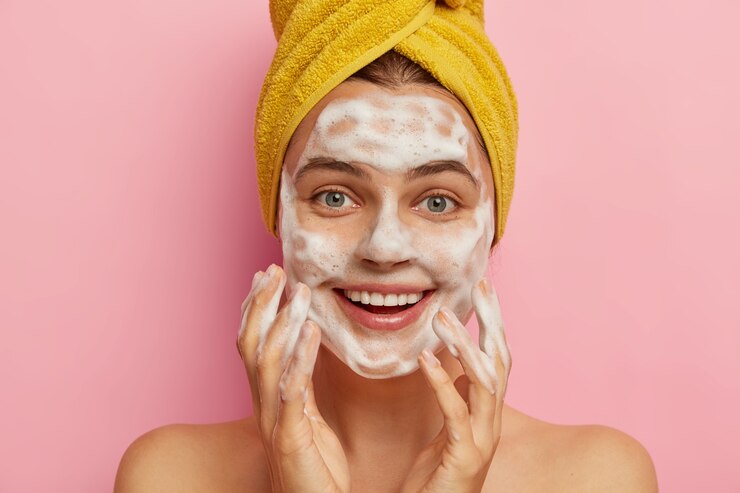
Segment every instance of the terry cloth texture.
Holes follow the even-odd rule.
[[[491,162],[495,187],[496,209],[496,243],[502,238],[513,191],[518,128],[517,101],[503,63],[484,31],[483,0],[280,0],[270,0],[270,10],[273,29],[278,46],[262,88],[256,116],[255,139],[258,184],[264,221],[274,235],[281,167],[290,138],[304,117],[326,94],[354,73],[388,51],[394,50],[420,65],[461,101],[471,114],[481,134]]]

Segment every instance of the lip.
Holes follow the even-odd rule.
[[[360,286],[345,287],[340,290],[333,290],[334,294],[338,299],[339,305],[348,317],[368,329],[380,331],[395,331],[400,330],[412,324],[418,320],[435,292],[434,290],[428,291],[411,289],[407,292],[408,286],[378,285],[364,285]],[[344,296],[342,289],[361,291],[372,291],[382,293],[424,292],[423,298],[411,307],[394,314],[377,314],[369,312],[356,306]]]
[[[415,293],[430,291],[435,289],[431,287],[425,287],[417,285],[416,286],[408,284],[357,284],[353,285],[348,285],[335,288],[338,290],[359,291],[377,292],[382,294]]]

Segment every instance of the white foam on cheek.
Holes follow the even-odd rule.
[[[351,260],[351,253],[341,247],[339,239],[335,235],[319,231],[310,231],[302,226],[297,213],[297,194],[291,177],[284,169],[281,178],[281,229],[284,264],[289,286],[293,286],[300,281],[312,289],[311,304],[307,318],[315,323],[322,329],[322,341],[330,350],[355,371],[362,374],[360,361],[367,359],[366,351],[353,335],[346,319],[342,317],[333,294],[326,289],[316,289],[325,283],[340,283],[347,279],[348,270]]]
[[[460,116],[450,105],[434,97],[422,95],[391,95],[381,94],[370,98],[338,99],[327,105],[318,118],[304,150],[304,159],[329,156],[341,161],[371,164],[377,169],[388,172],[403,172],[414,167],[436,160],[455,160],[466,162],[469,133]]]
[[[342,238],[330,231],[305,229],[299,220],[297,196],[291,176],[283,169],[281,180],[281,231],[286,272],[290,289],[299,280],[313,290],[308,318],[322,328],[322,342],[341,360],[360,375],[372,378],[387,378],[408,374],[418,368],[417,357],[423,348],[440,348],[442,343],[431,328],[431,318],[442,305],[450,307],[461,319],[471,310],[470,292],[473,285],[485,274],[488,251],[493,237],[492,208],[484,188],[471,218],[443,226],[417,221],[413,227],[402,224],[398,210],[399,198],[392,188],[385,189],[374,227],[364,237]],[[385,173],[404,173],[417,166],[439,160],[458,160],[466,164],[472,136],[453,107],[437,98],[415,95],[385,95],[369,99],[335,100],[323,110],[298,161],[299,169],[313,157],[330,157],[336,160],[367,164]],[[434,299],[416,323],[416,329],[385,333],[353,328],[328,286],[340,286],[348,281],[362,282],[366,273],[358,264],[358,258],[370,258],[377,262],[410,260],[417,273],[422,272],[437,288]],[[394,282],[406,282],[401,276],[391,272],[388,277]]]
[[[367,245],[354,238],[354,244],[346,248],[335,234],[319,231],[309,231],[300,224],[297,212],[297,196],[291,177],[283,170],[281,181],[281,231],[286,277],[290,288],[300,281],[313,290],[308,317],[322,329],[322,343],[340,359],[357,373],[368,378],[388,378],[410,373],[418,367],[416,356],[426,347],[433,346],[439,342],[431,330],[423,330],[410,341],[399,340],[391,334],[375,334],[359,333],[352,327],[338,304],[334,294],[321,284],[336,285],[346,282],[353,267],[354,248],[384,248],[382,253],[367,251],[370,255],[407,255],[412,232],[404,229],[398,221],[397,206],[389,206],[380,217],[376,229]],[[396,246],[400,250],[394,253],[383,244],[387,236],[395,233],[402,233]],[[433,313],[428,313],[423,316],[428,320]],[[430,327],[430,320],[421,322]]]
[[[312,288],[329,279],[341,279],[346,276],[344,252],[337,248],[338,239],[306,230],[301,227],[297,214],[297,195],[291,178],[284,170],[281,179],[281,186],[280,195],[282,212],[281,225],[282,245],[289,288],[299,281]]]
[[[462,321],[472,308],[470,294],[472,287],[485,275],[488,257],[488,250],[493,238],[493,223],[491,202],[483,199],[484,194],[482,190],[481,201],[473,212],[472,224],[453,226],[439,234],[419,235],[419,249],[428,252],[419,259],[425,268],[434,273],[434,279],[438,284],[439,306],[448,306]]]

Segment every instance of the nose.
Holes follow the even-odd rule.
[[[396,205],[385,204],[361,240],[356,251],[356,255],[360,261],[372,264],[384,270],[413,260],[417,257],[411,241],[411,233],[400,219]]]

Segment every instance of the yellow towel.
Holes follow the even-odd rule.
[[[258,184],[265,224],[274,235],[280,174],[285,152],[292,134],[311,108],[330,91],[355,72],[392,49],[412,60],[429,72],[468,108],[480,132],[489,154],[494,178],[496,205],[496,243],[502,238],[513,190],[518,127],[516,99],[503,63],[483,30],[483,0],[300,0],[270,0],[271,19],[278,47],[262,88],[256,116],[255,138]]]

